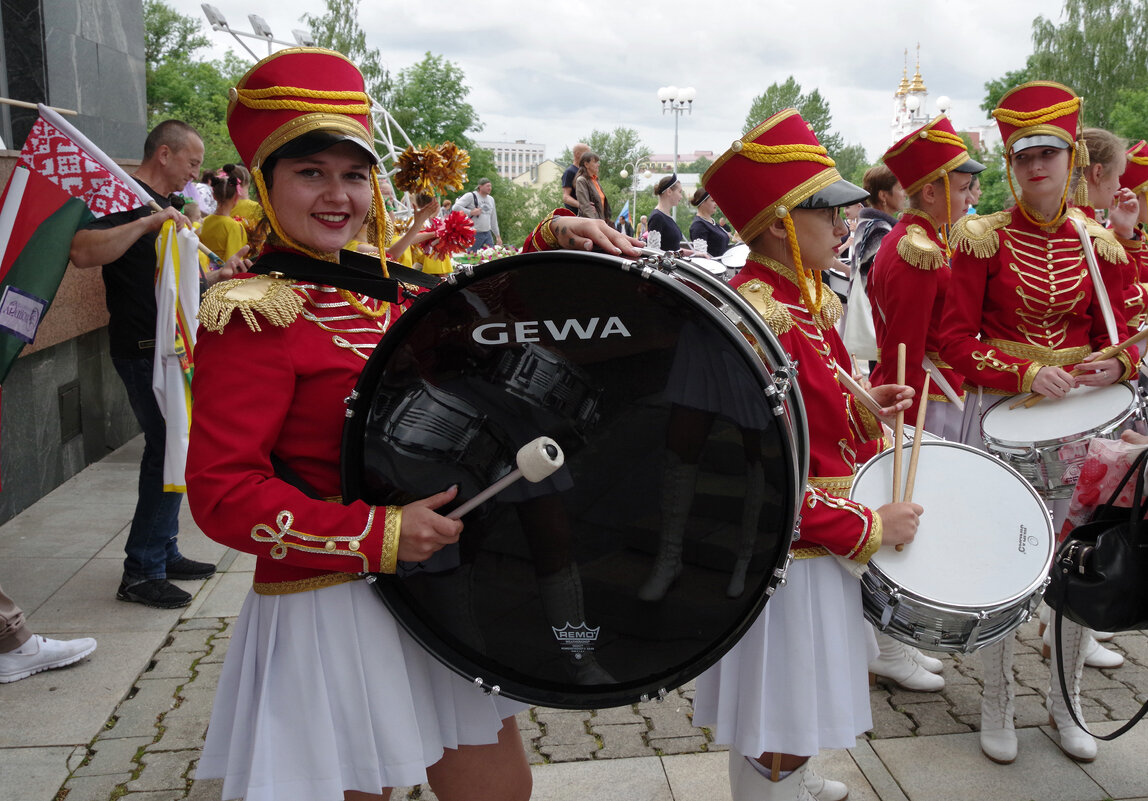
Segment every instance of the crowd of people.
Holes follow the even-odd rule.
[[[439,799],[528,799],[531,777],[514,716],[524,705],[482,693],[433,658],[378,603],[361,576],[424,560],[461,537],[465,524],[437,512],[456,497],[457,487],[397,507],[340,501],[340,444],[345,400],[385,332],[422,291],[389,277],[385,259],[413,264],[412,249],[432,239],[431,218],[460,213],[473,223],[476,247],[502,243],[490,180],[450,202],[420,196],[405,225],[396,226],[394,197],[375,152],[362,74],[341,54],[299,47],[264,58],[239,80],[228,106],[228,128],[242,161],[203,174],[203,140],[191,126],[171,120],[151,131],[136,176],[162,208],[107,216],[75,235],[70,256],[78,268],[103,268],[112,356],[146,439],[118,599],[167,609],[186,606],[192,596],[171,580],[203,580],[216,570],[179,553],[177,516],[182,496],[163,487],[164,421],[150,389],[155,344],[154,243],[163,222],[192,226],[225,264],[206,270],[193,388],[195,403],[186,473],[189,503],[197,524],[211,539],[256,556],[255,580],[233,632],[197,777],[224,779],[224,798],[364,801],[389,797],[389,788],[429,782]],[[672,215],[684,196],[677,175],[662,176],[653,189],[658,205],[631,236],[618,230],[599,178],[600,156],[581,143],[563,180],[564,206],[537,223],[523,250],[591,249],[635,259],[646,246],[718,258],[738,239],[750,254],[731,284],[763,319],[793,362],[808,420],[808,472],[787,580],[742,639],[697,681],[694,721],[728,746],[733,801],[842,801],[849,788],[810,769],[808,759],[824,749],[848,748],[872,726],[867,674],[922,692],[943,688],[939,661],[867,625],[857,575],[879,552],[914,542],[925,507],[902,499],[872,507],[849,498],[857,469],[886,445],[887,426],[927,402],[923,428],[938,437],[984,449],[979,422],[995,400],[1032,392],[1051,398],[1136,378],[1138,352],[1097,355],[1142,324],[1147,305],[1144,234],[1148,208],[1148,149],[1080,125],[1080,99],[1068,86],[1036,81],[1007,92],[994,112],[1004,140],[1013,207],[991,215],[972,215],[982,169],[943,114],[892,146],[858,187],[843,179],[809,125],[792,108],[775,114],[740,136],[707,170],[689,202],[697,211],[685,234]],[[1062,751],[1078,761],[1094,759],[1097,744],[1071,720],[1085,664],[1115,666],[1119,656],[1096,642],[1104,636],[1064,623],[1062,669],[1053,655],[1047,705]],[[1002,764],[1017,758],[1011,637],[980,649],[984,679],[980,741],[986,757]],[[19,608],[0,592],[0,683],[81,660],[96,647],[90,639],[59,643],[27,632]],[[854,359],[840,333],[844,308],[821,278],[845,250],[867,308],[850,303],[873,339],[867,405],[838,378]],[[678,573],[656,567],[640,597],[657,604],[670,595]],[[347,251],[373,256],[378,272],[364,277]],[[168,199],[180,190],[190,199],[180,212]],[[1069,678],[1068,698],[1058,690],[1057,669]],[[426,272],[448,272],[446,267],[416,259]],[[1066,510],[1057,502],[1049,508],[1057,525]]]

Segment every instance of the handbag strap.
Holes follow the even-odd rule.
[[[1137,488],[1135,497],[1131,509],[1133,523],[1137,521],[1136,512],[1140,510],[1140,520],[1148,511],[1148,501],[1142,500],[1144,471],[1142,469],[1148,456],[1148,448],[1139,453],[1128,469],[1126,473],[1106,503],[1094,512],[1092,518],[1097,520],[1102,519],[1115,508],[1115,504],[1133,474],[1138,471]]]
[[[1060,597],[1056,612],[1055,648],[1057,660],[1057,670],[1059,683],[1063,698],[1073,721],[1080,729],[1094,738],[1105,741],[1111,741],[1123,735],[1137,724],[1148,712],[1148,701],[1141,708],[1126,724],[1116,731],[1107,735],[1099,735],[1090,731],[1077,716],[1074,705],[1070,699],[1065,678],[1061,630],[1064,620],[1063,612],[1065,596],[1065,583],[1061,581]]]

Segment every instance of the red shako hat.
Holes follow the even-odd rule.
[[[255,170],[278,148],[308,133],[321,132],[359,144],[377,162],[371,133],[370,102],[360,70],[342,54],[321,48],[304,47],[284,49],[261,60],[246,73],[229,93],[227,120],[229,132],[240,156],[250,169]]]
[[[1126,169],[1120,179],[1120,185],[1131,190],[1136,195],[1148,193],[1148,144],[1143,139],[1126,151],[1127,159]]]
[[[1045,81],[1032,81],[1013,88],[1002,97],[992,116],[996,119],[1007,153],[1035,146],[1073,147],[1079,138],[1079,121],[1082,99],[1068,87],[1058,83]]]
[[[883,156],[883,161],[893,173],[908,195],[913,195],[927,184],[953,172],[978,173],[984,170],[984,166],[969,157],[965,143],[955,131],[949,118],[945,115],[939,115],[927,124],[909,134],[891,147]]]
[[[810,126],[795,109],[786,109],[765,120],[732,144],[702,176],[702,185],[714,198],[724,214],[746,242],[750,242],[775,221],[788,215],[789,211],[800,206],[809,208],[845,206],[863,200],[869,193],[843,179]]]

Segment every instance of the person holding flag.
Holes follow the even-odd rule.
[[[153,392],[153,374],[156,349],[157,305],[155,290],[157,267],[156,240],[161,227],[171,219],[177,228],[190,227],[189,220],[173,208],[168,197],[197,176],[205,156],[202,138],[192,126],[177,120],[166,120],[155,127],[145,140],[143,160],[133,176],[160,211],[155,212],[142,196],[127,208],[98,218],[74,234],[69,259],[80,269],[102,266],[109,317],[108,329],[112,362],[123,381],[133,411],[146,439],[140,468],[138,500],[126,544],[123,576],[116,599],[158,608],[177,608],[189,605],[192,596],[169,580],[203,580],[214,574],[216,566],[184,557],[177,546],[178,516],[182,493],[164,490],[166,423]],[[230,277],[244,264],[245,248],[226,264],[211,274],[209,280]]]

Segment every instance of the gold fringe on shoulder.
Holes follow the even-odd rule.
[[[945,264],[944,255],[939,246],[929,237],[927,232],[920,226],[914,224],[907,226],[906,233],[897,243],[897,253],[907,263],[921,270],[931,271],[943,268]]]
[[[793,320],[789,310],[772,298],[773,288],[759,279],[753,279],[738,287],[738,291],[757,312],[776,335],[784,334],[792,328]]]
[[[297,319],[303,308],[303,298],[292,289],[292,281],[261,276],[253,278],[232,279],[213,286],[204,296],[197,316],[206,330],[221,333],[230,320],[234,311],[238,308],[251,331],[259,332],[261,328],[255,315],[256,311],[274,326],[287,327]]]
[[[1099,256],[1107,261],[1118,264],[1128,264],[1129,260],[1126,252],[1112,230],[1106,228],[1096,221],[1084,216],[1086,230],[1092,239]]]
[[[958,250],[978,258],[991,258],[999,248],[999,239],[998,230],[1006,226],[1012,217],[1008,211],[1002,211],[989,215],[974,215],[961,218],[953,227],[949,241],[953,252]]]

